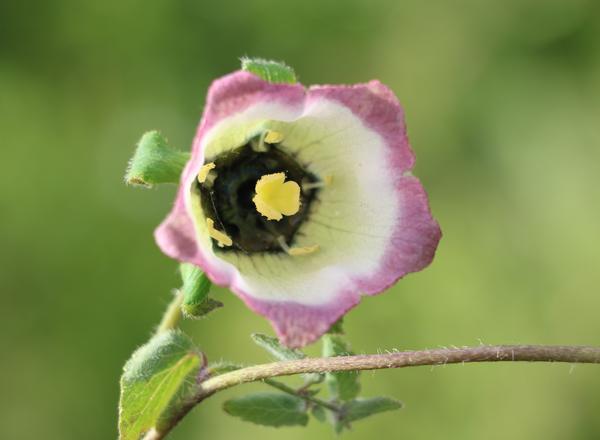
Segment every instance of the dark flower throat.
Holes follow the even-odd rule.
[[[222,251],[241,251],[246,253],[267,252],[284,252],[277,238],[282,237],[290,247],[300,226],[308,216],[311,204],[316,198],[318,189],[311,189],[307,191],[301,191],[301,204],[299,212],[291,216],[285,216],[279,221],[269,220],[258,212],[253,201],[256,183],[263,175],[284,172],[287,180],[293,180],[300,185],[319,181],[316,177],[297,162],[295,158],[284,151],[280,145],[264,144],[263,151],[258,148],[258,137],[239,148],[222,153],[212,160],[215,164],[214,172],[217,177],[202,184],[195,182],[194,191],[198,193],[205,216],[215,221],[215,228],[227,234],[233,241],[233,246],[218,248]]]

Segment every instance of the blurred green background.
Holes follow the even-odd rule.
[[[170,208],[176,187],[140,190],[124,186],[122,175],[137,140],[144,130],[160,128],[177,148],[188,149],[202,110],[206,89],[214,78],[239,68],[238,57],[245,55],[281,59],[295,67],[303,83],[359,83],[376,77],[392,87],[405,107],[410,139],[419,159],[416,174],[422,179],[445,235],[430,269],[408,277],[386,294],[366,300],[346,317],[346,329],[357,353],[444,346],[507,343],[600,344],[600,269],[600,3],[594,0],[418,1],[228,1],[57,0],[52,2],[7,0],[0,2],[0,284],[1,294],[0,439],[116,439],[118,379],[127,356],[148,338],[178,282],[176,263],[159,253],[151,233]],[[357,423],[345,439],[396,438],[427,439],[599,439],[600,369],[596,366],[488,364],[363,373],[364,395],[388,394],[404,400],[406,409]],[[248,363],[270,359],[247,338],[252,331],[272,332],[266,321],[247,310],[236,297],[224,291],[215,295],[227,305],[206,320],[184,324],[212,361],[223,358]],[[196,409],[173,434],[172,439],[217,438],[273,439],[334,438],[328,426],[312,421],[308,428],[271,429],[246,424],[221,413],[222,400],[262,386],[250,385],[223,392]]]

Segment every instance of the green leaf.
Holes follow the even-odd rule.
[[[250,336],[254,342],[262,348],[264,349],[277,359],[282,361],[289,360],[295,360],[302,359],[306,357],[304,353],[298,350],[287,348],[279,343],[278,339],[259,333],[255,333]]]
[[[216,363],[210,364],[207,369],[208,375],[211,376],[215,376],[223,374],[237,370],[243,368],[243,366],[238,364],[233,363],[228,361],[221,361]]]
[[[156,335],[146,344],[135,351],[125,366],[121,381],[121,392],[119,410],[119,440],[138,440],[142,434],[153,428],[160,429],[167,424],[176,413],[193,398],[197,388],[196,378],[202,366],[202,355],[198,352],[189,338],[179,330],[169,330]]]
[[[279,343],[278,339],[259,333],[255,333],[250,336],[254,342],[268,352],[278,360],[286,361],[287,360],[296,360],[305,358],[306,356],[302,351],[288,348]],[[305,383],[308,386],[322,382],[324,375],[316,373],[308,373],[302,375]]]
[[[350,422],[362,419],[382,412],[400,409],[402,408],[403,404],[398,400],[386,397],[373,397],[375,398],[357,399],[348,402],[344,407],[344,421]]]
[[[178,183],[182,171],[186,163],[189,159],[189,153],[185,153],[174,149],[168,146],[165,138],[157,131],[151,131],[144,134],[138,143],[135,153],[129,163],[125,178],[127,184],[149,187],[156,184],[167,183]]]
[[[327,416],[325,409],[322,406],[318,405],[314,405],[311,411],[312,415],[320,422],[322,423],[326,422]]]
[[[241,58],[242,70],[253,73],[262,78],[262,79],[271,83],[288,83],[292,84],[297,82],[296,76],[294,70],[290,67],[281,62],[274,61],[257,58]]]
[[[336,400],[347,401],[356,397],[360,393],[359,371],[348,371],[344,372],[326,373],[326,381],[332,398]],[[352,355],[348,345],[340,335],[335,335],[327,334],[323,336],[323,356],[327,357]]]
[[[184,263],[179,266],[183,284],[181,290],[183,297],[181,308],[184,315],[189,318],[199,318],[207,314],[215,309],[224,306],[221,302],[208,297],[209,292],[212,284],[201,269],[191,264]]]
[[[223,407],[226,412],[231,415],[256,424],[275,427],[296,425],[305,426],[308,422],[307,406],[304,400],[298,397],[286,394],[272,393],[255,393],[232,399],[225,402]]]

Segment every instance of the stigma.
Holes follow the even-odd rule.
[[[284,216],[291,216],[297,213],[300,209],[300,186],[294,181],[289,181],[285,182],[285,172],[276,173],[263,175],[257,182],[255,188],[256,194],[252,199],[258,212],[269,220],[273,220],[280,221]]]

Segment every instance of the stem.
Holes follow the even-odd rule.
[[[156,331],[157,334],[168,330],[176,328],[181,317],[181,305],[183,301],[183,295],[181,291],[177,291],[172,301],[168,306]]]
[[[600,363],[600,347],[570,346],[548,346],[516,345],[514,346],[487,346],[459,348],[426,350],[375,355],[364,355],[321,358],[308,358],[297,360],[278,362],[248,367],[208,379],[203,383],[202,394],[207,395],[239,384],[261,380],[273,377],[306,373],[320,373],[338,371],[368,370],[429,365],[441,365],[457,363],[511,361],[542,362]]]
[[[487,346],[437,349],[417,351],[409,351],[375,355],[362,355],[303,359],[277,362],[247,367],[210,378],[203,382],[196,401],[186,407],[173,419],[171,424],[160,432],[153,430],[146,435],[144,440],[160,440],[197,404],[219,391],[244,383],[269,380],[274,377],[308,373],[317,373],[398,368],[428,365],[432,366],[461,363],[484,362],[537,362],[600,363],[600,347],[580,346],[503,345],[498,346]]]

